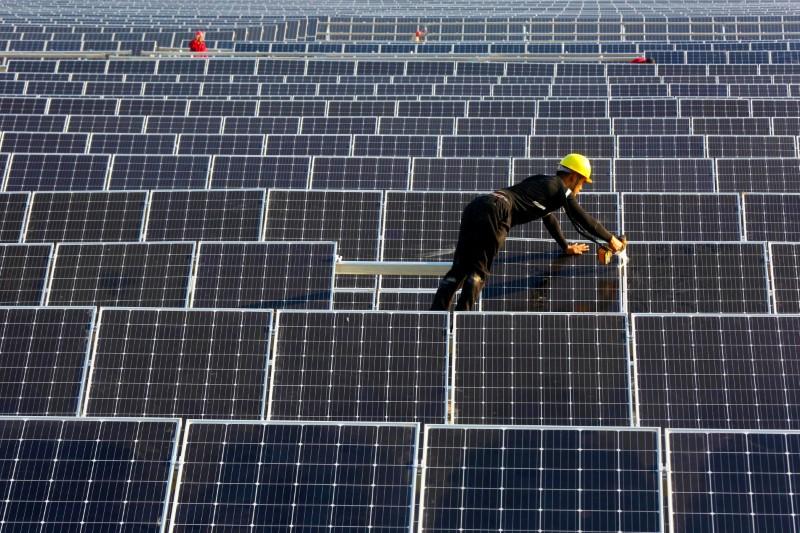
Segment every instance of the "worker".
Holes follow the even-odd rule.
[[[634,58],[630,62],[630,63],[637,64],[652,64],[656,62],[651,58],[645,57],[646,56],[642,56]]]
[[[414,42],[424,42],[427,34],[427,28],[423,29],[420,29],[418,27],[414,34]]]
[[[207,47],[205,41],[205,34],[201,31],[197,31],[194,38],[191,42],[189,47],[191,52],[207,52]]]
[[[511,228],[540,218],[551,235],[567,255],[581,255],[590,248],[584,243],[567,243],[554,212],[563,207],[578,232],[600,246],[598,253],[602,263],[609,263],[611,255],[624,251],[626,241],[613,235],[580,207],[576,198],[586,183],[592,183],[590,161],[583,155],[570,153],[561,160],[555,176],[539,175],[529,177],[519,183],[473,199],[464,209],[452,266],[441,281],[430,310],[448,310],[458,289],[463,288],[455,310],[469,310],[473,308],[488,277],[494,258],[502,247]]]

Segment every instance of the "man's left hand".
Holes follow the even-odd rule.
[[[584,243],[573,243],[566,246],[565,253],[569,255],[581,255],[589,250],[589,246]]]

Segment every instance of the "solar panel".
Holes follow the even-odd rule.
[[[678,102],[673,99],[651,99],[647,100],[627,99],[611,100],[608,102],[609,108],[609,116],[613,118],[645,118],[649,119],[656,118],[678,117]]]
[[[131,99],[127,98],[120,101],[118,115],[155,116],[183,116],[187,115],[188,101],[184,100],[160,99]]]
[[[25,235],[25,242],[98,241],[138,241],[142,232],[147,202],[147,193],[143,191],[135,192],[37,192],[33,194],[31,207]]]
[[[299,132],[300,123],[300,119],[295,117],[225,117],[224,130],[224,134],[294,134]],[[215,117],[209,117],[210,120]]]
[[[684,99],[680,101],[680,116],[685,117],[742,117],[759,116],[754,113],[750,115],[750,106],[749,101],[736,99],[705,99]]]
[[[266,155],[292,155],[296,156],[309,155],[333,155],[346,156],[351,154],[351,135],[269,135],[266,139]]]
[[[264,135],[230,135],[208,134],[180,134],[178,141],[178,154],[209,155],[223,154],[230,155],[261,155],[264,148]]]
[[[168,155],[128,155],[122,154],[114,156],[109,183],[109,189],[116,190],[163,189],[205,188],[208,177],[210,156]]]
[[[410,162],[408,158],[374,157],[315,157],[311,182],[311,187],[318,189],[404,189],[408,188]]]
[[[210,188],[270,188],[274,187],[293,188],[306,188],[308,181],[310,166],[310,157],[271,156],[267,157],[249,156],[216,156],[211,174]]]
[[[795,214],[800,212],[800,194],[785,194],[779,195],[751,193],[745,193],[742,200],[746,240],[759,241],[790,241],[797,240],[800,233],[800,223]]]
[[[44,115],[48,105],[48,99],[31,97],[0,97],[0,113],[4,115],[9,114],[23,114]],[[51,114],[62,114],[53,109],[53,105],[57,99],[53,99],[49,101],[50,105]]]
[[[611,120],[607,118],[592,118],[583,120],[561,119],[535,119],[535,131],[537,135],[546,135],[550,134],[567,135],[607,135],[611,134]]]
[[[660,83],[640,83],[622,84],[618,84],[610,85],[610,97],[618,97],[666,97],[669,89],[667,85]],[[658,82],[660,80],[656,79],[654,81]]]
[[[770,123],[769,119],[763,118],[694,118],[692,122],[693,133],[701,135],[729,135],[732,133],[738,133],[750,135],[770,135]],[[710,139],[710,148],[714,143]]]
[[[372,117],[395,116],[395,101],[385,101],[331,101],[328,106],[327,116],[332,117],[342,116],[345,117]]]
[[[261,94],[271,96],[283,95],[300,96],[313,96],[317,94],[317,85],[314,83],[310,83],[306,80],[301,83],[285,83],[281,82],[273,83],[265,83],[261,85]]]
[[[333,309],[345,311],[359,311],[372,310],[376,308],[375,301],[375,289],[367,290],[335,290],[334,297]]]
[[[629,384],[626,315],[580,315],[517,313],[456,313],[454,333],[454,421],[463,424],[493,424],[630,425],[632,412]]]
[[[209,61],[207,74],[212,75],[228,75],[255,74],[257,59],[246,59],[216,58]]]
[[[258,103],[256,100],[237,101],[233,100],[192,100],[189,105],[188,116],[255,116]]]
[[[705,157],[704,138],[700,136],[675,135],[677,136],[621,136],[617,137],[618,152],[620,157],[627,158],[699,158]]]
[[[309,75],[351,75],[355,74],[355,62],[353,61],[315,60],[308,60],[306,71],[305,73]]]
[[[466,111],[466,102],[462,101],[399,101],[397,105],[397,116],[402,117],[417,117],[421,118],[434,117],[460,117],[467,116]]]
[[[147,82],[144,88],[144,96],[155,96],[184,97],[199,96],[201,91],[202,83],[189,83],[185,82],[181,83],[163,82]]]
[[[409,531],[412,523],[416,475],[417,448],[419,428],[417,424],[332,424],[309,422],[222,422],[210,423],[190,421],[187,425],[171,523],[177,532],[218,527],[227,529],[240,527],[268,529],[303,530],[340,528],[351,530]],[[235,501],[226,497],[235,492]]]
[[[475,136],[448,136],[442,138],[442,144],[441,155],[445,157],[524,157],[526,153],[526,138],[522,136],[503,136],[493,135]]]
[[[260,189],[207,190],[195,190],[152,191],[145,240],[177,240],[256,240],[260,239],[264,205],[264,191]]]
[[[766,256],[763,243],[692,243],[688,242],[670,243],[637,242],[630,249],[631,261],[626,268],[628,312],[686,312],[705,313],[769,312],[769,303]]]
[[[658,194],[624,193],[622,197],[623,233],[644,241],[741,241],[743,233],[741,221],[739,195],[722,193],[701,194],[687,193]]]
[[[194,59],[177,59],[173,60],[165,59],[160,59],[158,63],[157,72],[159,74],[204,74],[206,67],[207,61],[199,58]]]
[[[670,96],[677,97],[724,97],[728,96],[728,86],[723,84],[704,84],[700,83],[694,84],[688,83],[686,84],[674,83],[669,85]]]
[[[758,136],[751,134],[734,136],[730,135],[722,136],[708,136],[708,153],[710,157],[729,158],[735,157],[750,158],[756,157],[765,158],[796,158],[797,154],[794,137],[786,136]]]
[[[661,490],[659,430],[647,428],[571,428],[520,426],[456,426],[430,425],[425,428],[425,442],[421,484],[420,531],[455,531],[469,529],[515,531],[536,531],[655,532],[663,529]]]
[[[546,135],[539,134],[528,138],[530,157],[537,158],[560,158],[569,153],[578,152],[591,159],[600,158],[613,158],[615,154],[615,138],[611,136],[594,135],[588,136]]]
[[[46,244],[0,244],[0,305],[41,305],[44,299],[45,291],[45,286],[52,254],[52,245]]]
[[[56,81],[34,81],[32,80],[27,82],[26,94],[31,95],[75,96],[79,96],[83,94],[84,90],[84,82]],[[11,91],[3,94],[22,94],[22,91],[15,91]],[[15,84],[21,82],[9,82]]]
[[[112,81],[110,75],[101,75],[102,79],[98,81],[89,81],[86,83],[85,94],[88,95],[113,96],[141,96],[143,93],[143,84],[139,82],[128,82],[116,81]],[[74,76],[72,79],[75,80]]]
[[[9,415],[61,415],[68,416],[78,414],[85,370],[88,363],[95,314],[93,308],[64,308],[9,307],[0,309],[0,350],[3,354],[0,390],[0,412]]]
[[[48,190],[95,190],[104,188],[110,157],[103,155],[38,154],[13,154],[9,167],[5,191]]]
[[[675,531],[790,531],[800,527],[795,511],[797,500],[792,488],[798,483],[797,461],[799,433],[793,432],[686,430],[666,430],[666,445],[670,519]]]
[[[800,244],[792,243],[769,243],[770,255],[770,265],[771,269],[776,312],[785,313],[800,313],[800,285],[798,273],[800,272]]]
[[[301,133],[306,134],[346,134],[350,135],[359,134],[375,134],[377,130],[378,117],[303,117],[301,128]]]
[[[5,152],[34,153],[54,153],[65,154],[74,153],[78,154],[85,153],[88,139],[87,134],[59,133],[4,132],[0,151]]]
[[[28,208],[29,194],[25,193],[0,193],[0,242],[16,242],[20,241],[22,237],[26,214]]]
[[[455,133],[455,118],[429,117],[423,121],[415,117],[380,117],[378,124],[378,133],[382,135],[451,135]]]
[[[615,116],[614,114],[608,115],[608,104],[606,100],[550,100],[538,102],[538,112],[535,118],[601,118],[609,116]]]
[[[55,133],[64,131],[67,116],[49,115],[31,115],[13,114],[9,115],[0,116],[0,131],[37,132],[50,132]]]
[[[258,58],[257,75],[275,75],[298,74],[305,74],[306,60],[301,60],[277,58],[276,59]]]
[[[72,132],[101,133],[113,133],[136,134],[142,133],[145,121],[145,117],[122,116],[86,116],[76,115],[69,117],[69,122],[67,126],[67,131]]]
[[[144,307],[181,307],[187,304],[194,251],[194,243],[85,243],[77,244],[59,243],[54,254],[54,265],[48,291],[48,305],[139,306]]]
[[[550,96],[551,89],[549,84],[504,84],[500,85],[493,85],[491,95],[497,97],[535,98],[539,97],[544,98]]]
[[[510,159],[501,158],[473,158],[459,157],[457,158],[414,158],[413,165],[411,188],[415,190],[445,191],[462,190],[492,190],[509,185]]]
[[[149,155],[162,154],[171,154],[175,153],[176,135],[168,134],[92,134],[89,153],[98,154],[145,154]]]
[[[337,252],[335,242],[304,242],[220,243],[200,243],[199,248],[196,278],[192,306],[198,308],[228,307],[233,308],[273,308],[330,309],[332,305],[332,293],[334,277],[334,264]]]
[[[504,248],[495,260],[491,275],[483,292],[481,307],[484,311],[585,312],[618,312],[622,310],[622,284],[619,269],[598,264],[592,253],[579,257],[564,255],[553,240],[534,240],[513,238],[507,240]]]
[[[319,191],[271,189],[268,194],[264,240],[311,241],[334,241],[338,242],[337,253],[347,260],[378,260],[378,254],[382,201],[382,193],[377,191]]]
[[[180,425],[179,420],[157,419],[144,420],[126,419],[39,418],[5,417],[0,420],[0,456],[7,467],[2,480],[2,487],[5,498],[2,506],[5,528],[13,531],[83,529],[119,532],[130,531],[155,532],[164,530],[166,521]]]
[[[798,351],[797,328],[798,316],[754,315],[674,315],[633,315],[636,389],[639,424],[678,428],[713,428],[784,429],[797,428],[800,423],[800,413],[792,384],[797,382],[796,362]]]
[[[771,158],[765,159],[741,158],[739,159],[720,159],[716,160],[718,187],[720,191],[743,192],[800,192],[800,182],[796,179],[800,169],[800,159],[788,158]]]
[[[180,134],[184,133],[195,134],[214,134],[220,132],[222,125],[222,117],[203,117],[151,116],[147,118],[145,133],[152,134]]]
[[[536,101],[530,100],[473,100],[468,102],[466,116],[471,117],[506,118],[533,118],[537,116],[536,111]],[[464,116],[463,112],[462,114],[456,116]]]
[[[305,101],[301,100],[297,101],[265,101],[259,102],[258,112],[258,116],[295,116],[299,117],[312,116],[326,116],[326,102],[321,100],[317,101],[309,100]]]
[[[526,158],[517,158],[513,159],[512,183],[520,181],[527,177],[539,174],[552,175],[556,170],[561,158],[564,154],[550,158],[538,158],[534,159]],[[592,158],[591,162],[592,166],[592,174],[593,182],[591,186],[593,191],[612,191],[611,166],[611,160],[607,159],[600,159]]]
[[[335,420],[402,422],[445,422],[447,410],[447,385],[449,316],[445,313],[399,313],[379,312],[282,312],[278,314],[276,339],[268,411],[269,419]]]
[[[266,392],[266,369],[269,358],[272,321],[272,310],[258,311],[159,309],[154,310],[105,308],[100,312],[96,345],[88,381],[86,414],[92,416],[173,416],[197,418],[259,418],[263,415]]]

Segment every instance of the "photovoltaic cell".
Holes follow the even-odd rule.
[[[583,120],[565,119],[535,119],[535,133],[538,135],[548,135],[552,134],[563,135],[611,135],[611,120],[607,118],[591,118]]]
[[[88,116],[76,115],[69,117],[68,131],[73,132],[102,133],[141,134],[144,127],[145,117],[123,116]]]
[[[800,313],[800,244],[794,243],[770,243],[770,258],[773,282],[773,289],[776,307],[775,311],[782,313]]]
[[[458,157],[456,158],[414,158],[413,163],[413,170],[411,188],[415,190],[425,191],[480,190],[493,190],[509,185],[510,160],[505,158],[472,158]]]
[[[532,100],[498,100],[494,101],[486,100],[474,100],[468,102],[466,116],[471,117],[506,118],[532,118],[536,116],[536,102]],[[461,114],[459,116],[465,116]]]
[[[573,118],[601,118],[609,116],[607,109],[607,102],[604,100],[587,100],[551,100],[539,102],[536,118],[560,118],[564,119]]]
[[[185,241],[190,240],[259,240],[261,231],[261,222],[264,206],[264,190],[254,190],[232,189],[207,191],[197,190],[153,191],[151,195],[149,215],[145,237],[146,241],[167,240]]]
[[[378,259],[382,201],[382,193],[377,191],[320,191],[271,189],[268,194],[264,240],[276,241],[280,240],[291,241],[334,241],[338,243],[337,252],[344,260],[363,260],[374,261]]]
[[[448,333],[449,322],[447,313],[335,312],[281,312],[278,316],[268,415],[272,419],[408,422],[445,422],[447,406]]]
[[[550,135],[537,135],[528,138],[530,158],[560,158],[569,153],[578,152],[591,159],[600,158],[613,158],[615,154],[614,144],[616,139],[612,136],[572,136]]]
[[[224,128],[224,134],[256,134],[260,135],[281,134],[295,134],[299,132],[300,118],[294,117],[225,117]],[[220,120],[216,117],[207,117],[203,120]]]
[[[266,139],[266,155],[300,156],[309,155],[348,156],[351,151],[351,135],[269,135]]]
[[[332,299],[336,242],[306,242],[218,243],[199,243],[197,274],[192,306],[196,308],[228,307],[233,308],[276,308],[331,309]]]
[[[109,184],[109,188],[113,190],[166,189],[205,188],[208,177],[211,156],[167,155],[130,155],[122,154],[114,156]]]
[[[395,116],[395,101],[384,101],[331,101],[328,106],[327,116],[332,117],[374,117]]]
[[[222,121],[222,117],[204,117],[151,116],[147,118],[146,134],[179,134],[183,133],[196,134],[215,134],[220,132]]]
[[[183,307],[187,304],[194,248],[194,243],[98,243],[76,244],[59,243],[56,248],[53,271],[48,292],[48,305],[136,306],[147,307]]]
[[[26,212],[28,208],[29,194],[25,193],[0,193],[0,242],[17,242],[21,240]]]
[[[149,420],[119,419],[45,418],[6,417],[0,420],[0,460],[7,467],[1,483],[5,497],[0,510],[4,518],[5,529],[12,531],[49,530],[100,530],[119,533],[128,531],[161,532],[165,526],[180,425],[178,420],[153,419]]]
[[[410,160],[404,157],[318,157],[314,158],[310,187],[316,189],[407,189],[409,184]]]
[[[64,133],[41,133],[19,132],[5,132],[0,149],[3,152],[36,153],[80,154],[86,152],[88,135],[84,134]]]
[[[334,293],[334,300],[333,309],[345,311],[361,311],[372,310],[376,308],[375,303],[375,289],[368,290],[336,290]]]
[[[704,141],[704,136],[693,136],[679,135],[677,136],[621,136],[617,137],[618,156],[622,158],[674,158],[697,159],[705,156]]]
[[[734,99],[714,99],[702,98],[700,99],[686,99],[680,100],[680,116],[685,117],[742,117],[759,116],[754,113],[750,115],[750,104],[748,100]]]
[[[52,253],[52,244],[0,244],[0,305],[25,305],[34,306],[43,304],[46,281]]]
[[[791,241],[800,240],[800,221],[796,215],[800,210],[800,194],[784,194],[778,195],[770,194],[744,193],[743,198],[744,224],[746,232],[746,240],[757,241]]]
[[[628,312],[645,312],[665,313],[672,312],[718,313],[769,312],[769,300],[766,276],[767,267],[763,243],[669,243],[635,242],[628,251],[632,259],[626,268]]]
[[[678,102],[673,99],[651,99],[647,100],[625,99],[611,100],[608,102],[609,108],[609,116],[613,118],[645,118],[650,119],[655,118],[678,117]]]
[[[97,190],[104,189],[109,162],[109,157],[102,155],[40,154],[12,154],[6,187],[7,191],[44,190]]]
[[[34,192],[25,238],[25,242],[100,241],[137,241],[141,236],[148,193],[142,191],[136,192]]]
[[[144,135],[134,134],[93,134],[91,140],[90,153],[97,154],[145,154],[149,155],[162,154],[171,154],[175,153],[176,135],[166,134],[148,134]]]
[[[445,157],[524,157],[526,153],[526,140],[524,136],[473,135],[469,136],[446,136],[442,138],[442,146],[441,155]]]
[[[728,135],[735,134],[758,135],[770,136],[770,121],[766,118],[694,118],[692,122],[693,133],[701,135]]]
[[[644,241],[741,241],[743,233],[741,223],[739,195],[722,193],[706,194],[683,193],[679,194],[654,194],[626,193],[622,195],[623,233]]]
[[[449,117],[429,117],[422,121],[415,117],[379,117],[378,129],[378,133],[382,135],[451,135],[455,133],[455,118]]]
[[[800,407],[797,400],[797,363],[799,342],[796,333],[800,320],[799,316],[753,315],[674,315],[633,315],[634,354],[639,424],[674,428],[777,429],[796,429],[800,424]]]
[[[714,166],[714,161],[705,159],[644,159],[620,159],[615,160],[614,177],[616,191],[647,192],[711,192],[715,191]]]
[[[482,294],[481,309],[485,311],[582,312],[620,312],[622,304],[621,290],[622,286],[619,269],[613,266],[599,265],[591,253],[577,257],[564,254],[555,242],[512,238],[507,240],[504,248],[495,259],[491,275]]]
[[[740,159],[720,159],[716,160],[717,168],[717,183],[720,191],[741,192],[762,192],[769,193],[800,192],[800,182],[796,179],[800,170],[800,159],[786,158],[777,158],[759,159],[742,158]]]
[[[178,141],[178,154],[209,155],[223,154],[228,155],[261,155],[264,147],[264,135],[230,135],[208,134],[180,134]]]
[[[272,311],[255,311],[159,309],[155,310],[106,308],[101,311],[87,394],[86,414],[93,416],[174,416],[196,418],[260,418],[264,412],[267,362],[269,358]]]
[[[190,101],[188,116],[255,116],[258,103],[256,100],[217,100],[199,99]]]
[[[264,100],[259,103],[258,112],[258,116],[292,116],[296,117],[315,116],[326,116],[326,102],[319,100],[277,101],[272,101]]]
[[[746,136],[742,135],[711,136],[707,137],[709,157],[720,158],[796,158],[797,154],[794,137],[786,136],[758,136],[751,134]]]
[[[95,313],[93,308],[17,307],[0,308],[0,350],[3,354],[0,384],[0,413],[7,415],[59,415],[70,416],[78,414],[85,369],[88,362]]]
[[[187,424],[185,441],[171,522],[176,532],[208,529],[213,525],[219,528],[255,527],[272,530],[329,530],[335,527],[347,530],[378,530],[388,532],[408,532],[412,526],[417,456],[418,424],[342,424],[277,422],[205,423],[191,421]],[[226,496],[235,492],[237,498],[233,501]]]
[[[717,531],[732,530],[755,533],[761,531],[790,531],[800,527],[795,510],[799,502],[794,488],[800,483],[797,467],[800,442],[800,432],[685,430],[666,430],[670,520],[674,531]]]
[[[638,428],[601,429],[522,426],[458,426],[428,425],[425,430],[424,456],[420,511],[420,531],[457,531],[472,528],[477,530],[534,531],[656,532],[663,528],[658,429]]]
[[[436,157],[438,153],[438,137],[426,135],[404,135],[400,136],[364,135],[356,135],[354,138],[353,155],[360,156],[395,157]],[[330,154],[333,155],[349,155],[345,154]]]
[[[455,313],[454,387],[454,419],[457,424],[499,424],[630,425],[632,412],[630,404],[627,343],[627,325],[625,315],[574,315],[519,313]]]
[[[616,135],[688,135],[692,133],[692,121],[688,118],[615,118],[613,121],[613,130]]]
[[[54,133],[63,132],[67,117],[54,115],[33,115],[14,114],[8,115],[0,116],[0,131],[35,132],[52,132]]]
[[[210,188],[214,189],[221,188],[270,188],[274,187],[306,189],[308,183],[311,157],[273,156],[262,157],[256,156],[216,156],[211,174]]]

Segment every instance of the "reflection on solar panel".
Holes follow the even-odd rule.
[[[800,433],[793,432],[688,430],[666,430],[666,441],[670,520],[674,531],[791,531],[800,527],[795,510],[797,502],[793,487],[798,483],[798,448],[800,444]]]
[[[408,189],[410,169],[410,162],[408,158],[374,157],[315,157],[311,182],[311,187],[315,189]]]
[[[277,321],[277,338],[272,373],[268,415],[269,419],[344,420],[402,422],[445,422],[447,409],[447,386],[449,316],[445,313],[338,312],[320,313],[280,312]]]
[[[654,159],[616,159],[614,172],[615,190],[620,191],[647,192],[711,192],[715,190],[714,175],[714,161],[701,159]]]
[[[454,389],[454,419],[456,423],[487,424],[631,425],[626,324],[626,315],[588,315],[485,313],[456,313],[455,318]]]
[[[109,188],[113,190],[166,189],[205,188],[208,177],[208,171],[210,163],[210,156],[134,155],[116,155],[113,159]]]
[[[800,233],[800,222],[796,215],[800,210],[800,194],[784,194],[778,195],[770,194],[744,193],[743,198],[744,224],[746,231],[746,239],[756,241],[795,241]]]
[[[770,243],[770,260],[774,287],[775,311],[782,313],[800,313],[800,243]]]
[[[796,332],[800,326],[800,316],[755,315],[633,315],[634,354],[639,424],[678,428],[724,428],[795,429],[800,426],[800,408],[796,400],[797,364],[800,345]]]
[[[338,242],[337,253],[347,260],[377,260],[381,218],[382,192],[350,191],[313,191],[273,189],[269,191],[267,202],[265,240],[311,241],[334,241]]]
[[[717,159],[717,177],[720,191],[741,192],[800,192],[800,182],[796,179],[800,171],[800,159],[787,158],[743,159]]]
[[[197,274],[192,306],[198,308],[228,307],[233,308],[272,308],[331,309],[332,297],[336,242],[306,242],[218,243],[200,243],[198,255]]]
[[[0,244],[0,305],[41,305],[44,299],[45,291],[45,285],[53,249],[51,244]]]
[[[246,156],[216,156],[214,160],[210,186],[212,189],[221,188],[268,188],[275,187],[298,188],[306,188],[311,158],[305,157],[272,156],[268,157]]]
[[[603,429],[583,428],[546,428],[527,426],[458,426],[428,425],[425,429],[424,457],[420,511],[420,531],[457,531],[472,528],[481,530],[530,531],[657,532],[663,529],[658,429],[636,428]]]
[[[620,274],[618,268],[598,265],[596,259],[588,255],[580,257],[566,256],[553,241],[518,239],[509,239],[496,259],[487,285],[483,292],[481,306],[484,311],[590,312],[620,312],[622,300]]]
[[[197,418],[259,418],[263,415],[266,389],[266,370],[269,357],[272,311],[250,311],[161,309],[157,310],[104,308],[100,314],[95,352],[88,381],[86,414],[93,416],[175,416]]]
[[[26,242],[89,241],[138,241],[143,228],[144,215],[147,202],[147,192],[137,192],[34,192],[25,238]]]
[[[178,420],[154,420],[2,417],[0,421],[0,457],[9,467],[2,481],[5,498],[2,508],[5,527],[13,531],[83,529],[120,532],[127,531],[157,532],[164,530],[180,424]]]
[[[77,415],[85,369],[88,361],[95,313],[93,308],[54,308],[9,307],[0,309],[0,352],[4,353],[0,366],[0,413],[10,415]]]
[[[29,197],[29,193],[0,193],[0,242],[18,242],[22,236],[26,212],[28,207]]]
[[[207,529],[213,525],[220,528],[253,527],[266,529],[299,530],[342,528],[346,530],[377,530],[389,532],[408,532],[412,524],[419,427],[415,424],[330,424],[309,422],[207,423],[190,421],[187,425],[184,448],[171,521],[176,532]],[[228,498],[230,493],[236,493],[235,501]]]
[[[711,312],[724,313],[747,312],[769,312],[766,257],[763,243],[665,243],[638,242],[630,248],[636,259],[627,266],[627,296],[629,312]]]
[[[109,305],[114,306],[181,307],[187,304],[194,247],[194,243],[99,243],[73,244],[59,243],[56,249],[48,296],[48,304],[63,305]]]
[[[652,194],[626,193],[622,196],[623,227],[625,235],[634,236],[636,240],[649,241],[742,241],[742,233],[739,200],[739,195],[722,193],[708,194]]]
[[[91,155],[47,154],[14,154],[11,159],[6,186],[6,190],[10,191],[31,190],[95,190],[104,189],[109,161],[109,156]]]

